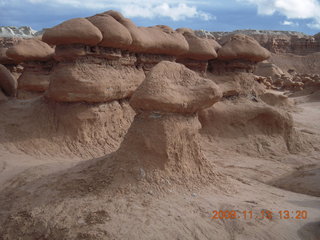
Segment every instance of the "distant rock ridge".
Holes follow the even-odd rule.
[[[211,38],[216,39],[221,45],[226,40],[228,35],[232,35],[241,33],[242,34],[248,35],[256,39],[262,46],[266,48],[270,51],[274,53],[290,53],[300,55],[304,55],[311,54],[316,52],[320,52],[320,35],[319,33],[313,36],[305,34],[300,32],[290,31],[283,31],[261,30],[252,30],[236,30],[232,32],[212,32],[201,30],[195,31],[199,37],[207,38]]]
[[[20,27],[10,26],[1,26],[0,29],[0,37],[5,37],[5,38],[9,37],[26,38],[30,38],[34,37],[38,35],[36,30],[32,29],[31,27],[25,26]]]

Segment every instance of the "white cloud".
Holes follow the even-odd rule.
[[[201,19],[207,21],[215,18],[215,17],[205,12],[199,10],[198,6],[209,3],[205,1],[185,0],[150,0],[146,1],[140,0],[23,0],[27,2],[34,4],[39,4],[41,3],[53,6],[70,6],[76,8],[80,8],[93,9],[98,11],[102,11],[110,9],[115,9],[119,10],[127,17],[138,17],[147,18],[166,17],[170,18],[175,21],[182,20],[189,18],[196,18]],[[18,4],[22,1],[12,0],[11,1],[5,0],[0,0],[0,4],[12,4],[15,2]]]
[[[275,13],[279,13],[287,17],[287,19],[311,19],[314,21],[307,26],[320,29],[320,2],[317,0],[237,0],[240,2],[245,2],[256,5],[258,10],[258,14],[265,15],[272,15]]]
[[[280,23],[281,25],[290,26],[299,26],[299,23],[291,21],[288,21],[286,20]]]
[[[122,12],[125,16],[130,17],[142,17],[147,18],[164,17],[168,17],[175,21],[182,20],[189,18],[199,18],[207,21],[213,18],[210,14],[197,10],[197,8],[193,6],[188,6],[187,4],[181,3],[177,5],[170,5],[167,3],[153,5],[149,4],[145,5],[128,5],[123,7]]]

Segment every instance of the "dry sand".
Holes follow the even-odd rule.
[[[17,134],[28,133],[25,121],[31,108],[27,101],[22,101],[0,105],[1,136],[0,153],[0,201],[2,205],[0,209],[0,239],[136,239],[239,239],[320,240],[320,234],[320,146],[313,142],[308,150],[295,154],[266,151],[261,154],[255,148],[240,141],[238,147],[235,139],[214,139],[203,132],[200,141],[204,153],[217,174],[213,183],[204,185],[196,184],[186,188],[161,179],[157,184],[148,184],[142,181],[143,188],[136,188],[134,184],[118,183],[111,192],[108,188],[109,180],[90,172],[90,166],[103,166],[100,159],[91,160],[86,154],[77,154],[77,149],[82,152],[91,151],[94,144],[81,144],[72,147],[63,137],[59,138],[60,143],[50,143],[50,131],[41,135],[33,134],[32,142],[27,138],[19,139]],[[292,113],[296,130],[307,138],[320,140],[320,102],[304,98]],[[237,210],[239,219],[211,219],[215,210]],[[281,219],[278,212],[288,210],[293,217],[297,211],[308,211],[307,219]],[[95,158],[115,150],[122,138],[115,138],[116,133],[104,133],[108,136],[113,136],[115,143],[106,149],[99,147]],[[273,211],[273,219],[259,219],[260,213],[266,210]],[[252,211],[253,219],[244,219],[243,211]],[[9,132],[16,134],[14,141],[8,143]],[[110,158],[106,164],[112,164],[112,154]],[[8,212],[12,207],[15,212]],[[10,121],[14,126],[9,126]]]

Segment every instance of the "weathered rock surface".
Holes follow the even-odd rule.
[[[270,52],[279,54],[288,53],[299,55],[306,55],[311,54],[316,52],[320,52],[320,39],[318,36],[319,34],[312,36],[297,32],[287,31],[274,31],[252,30],[237,30],[233,32],[209,32],[195,31],[199,36],[215,38],[220,43],[224,41],[225,37],[228,37],[228,35],[239,34],[244,34],[252,37],[258,41],[260,45],[269,50]]]
[[[268,59],[270,56],[270,52],[266,49],[262,47],[261,46],[257,41],[252,38],[242,34],[231,35],[230,37],[218,52],[218,59],[223,60],[232,60],[239,59],[246,60],[254,62],[259,62]]]
[[[12,59],[16,62],[33,61],[47,61],[51,59],[54,53],[54,49],[44,42],[38,39],[34,38],[30,39],[24,40],[21,40],[15,45],[7,50],[6,53],[7,56]]]
[[[143,71],[132,67],[120,65],[119,63],[113,66],[106,61],[88,57],[83,59],[78,59],[70,63],[59,63],[54,69],[51,74],[50,80],[50,84],[47,97],[60,102],[106,102],[114,100],[117,100],[129,97],[144,79],[145,75]]]
[[[188,50],[188,44],[184,37],[179,33],[175,31],[169,27],[160,25],[151,27],[138,27],[129,19],[123,17],[120,13],[113,11],[108,11],[99,15],[110,15],[125,27],[130,32],[132,39],[132,43],[129,50],[133,52],[142,53],[159,54],[175,56],[182,54]]]
[[[207,79],[201,77],[181,64],[163,61],[161,62],[152,69],[147,76],[147,80],[144,81],[135,92],[132,97],[130,103],[133,108],[137,111],[145,111],[166,112],[187,114],[194,113],[202,109],[212,105],[220,99],[222,95],[217,85],[213,82]]]
[[[17,83],[16,79],[15,79],[7,68],[1,64],[0,65],[0,87],[6,96],[12,97],[16,97]]]
[[[88,20],[100,30],[102,34],[103,38],[99,45],[105,47],[117,48],[124,49],[128,49],[132,43],[132,38],[130,33],[126,28],[125,26],[124,26],[111,16],[109,15],[99,15],[99,14],[92,17],[89,17]]]
[[[99,29],[95,26],[88,20],[84,18],[74,18],[76,19],[71,19],[64,22],[52,28],[47,29],[44,33],[42,39],[45,42],[51,45],[57,45],[72,44],[76,43],[90,45],[97,45],[103,38],[102,34]]]

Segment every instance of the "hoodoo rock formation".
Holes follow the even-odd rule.
[[[210,107],[220,99],[222,95],[217,85],[210,80],[199,77],[196,73],[188,69],[183,65],[171,62],[163,61],[156,65],[149,73],[146,78],[133,95],[129,103],[137,113],[131,126],[124,140],[116,154],[116,156],[134,168],[143,168],[147,178],[155,177],[155,174],[159,177],[161,173],[172,180],[177,179],[182,180],[182,177],[201,180],[213,176],[204,175],[212,171],[200,149],[198,132],[201,127],[196,113],[202,109]]]
[[[240,34],[235,34],[237,35],[230,36],[229,40],[218,50],[218,56],[217,60],[210,61],[210,66],[212,71],[217,72],[243,71],[251,73],[253,72],[257,63],[267,59],[270,57],[270,52],[264,48],[260,46],[258,42],[252,38],[248,36]]]
[[[145,76],[142,69],[137,69],[135,65],[135,57],[128,53],[124,53],[119,49],[109,48],[102,46],[97,46],[100,41],[104,38],[99,29],[86,19],[73,19],[59,25],[44,33],[43,40],[49,43],[56,45],[55,58],[58,62],[52,70],[50,86],[48,92],[48,97],[56,101],[63,102],[106,102],[129,97],[143,80]],[[83,31],[82,24],[89,31]],[[102,17],[102,20],[108,19]],[[117,42],[114,38],[112,41]],[[118,32],[114,29],[114,33]],[[93,18],[100,20],[100,18]]]
[[[21,40],[15,45],[10,48],[6,51],[6,55],[11,59],[12,59],[16,62],[21,64],[24,68],[22,73],[18,79],[18,92],[17,97],[22,99],[31,97],[41,95],[48,89],[49,83],[50,73],[53,63],[53,59],[54,49],[45,43],[38,39],[34,38],[26,40]]]
[[[1,38],[0,36],[0,64],[4,65],[12,74],[17,80],[20,75],[21,75],[23,69],[24,68],[12,59],[8,57],[6,53],[9,48],[17,44],[19,40],[20,39],[14,38]]]
[[[189,45],[189,50],[182,55],[178,56],[177,62],[181,63],[185,65],[189,68],[193,70],[198,72],[205,73],[207,69],[209,60],[217,58],[217,54],[216,51],[221,47],[215,40],[211,39],[206,39],[200,38],[195,34],[193,30],[185,28],[181,28],[176,31],[180,33],[186,38]]]

